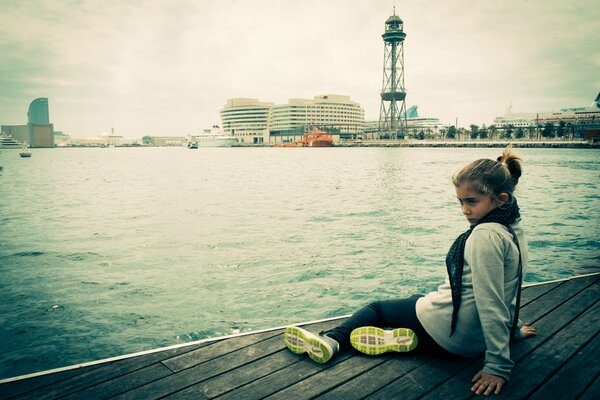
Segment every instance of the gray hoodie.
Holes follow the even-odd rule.
[[[416,307],[417,317],[429,335],[441,346],[452,353],[467,357],[475,356],[485,350],[485,359],[483,371],[504,378],[508,380],[514,363],[511,361],[509,345],[511,328],[515,309],[518,279],[519,252],[511,234],[505,226],[497,223],[485,223],[475,227],[468,239],[465,246],[461,304],[454,333],[450,337],[450,327],[453,310],[450,285],[448,279],[439,287],[437,292],[431,292],[417,301]],[[523,278],[527,269],[528,250],[520,220],[511,226],[517,235],[522,254]]]

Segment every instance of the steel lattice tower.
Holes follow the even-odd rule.
[[[384,41],[384,52],[383,81],[381,95],[381,103],[379,123],[379,127],[380,135],[384,135],[391,139],[403,138],[406,130],[406,105],[405,103],[406,93],[404,85],[404,54],[403,45],[406,35],[403,31],[403,22],[400,17],[396,16],[394,6],[394,14],[387,19],[385,23],[385,32],[382,36]]]

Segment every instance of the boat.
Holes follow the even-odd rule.
[[[20,150],[19,155],[23,158],[31,157],[32,153],[31,152],[28,148],[26,144],[24,144],[21,151]]]
[[[291,142],[278,142],[272,145],[275,147],[330,147],[334,145],[333,137],[325,132],[314,127],[310,132],[305,132],[303,136],[301,141]]]
[[[1,136],[0,134],[0,148],[7,149],[18,149],[22,147],[22,144],[17,141],[11,137],[7,135],[2,134]]]
[[[233,137],[235,136],[225,134],[223,129],[216,125],[209,129],[204,129],[202,134],[197,135],[192,135],[190,139],[190,143],[195,143],[199,147],[229,147],[237,143],[237,138]]]
[[[302,142],[305,147],[329,147],[333,146],[333,137],[325,132],[317,129],[316,127],[313,127],[312,131],[305,133],[303,137]]]
[[[592,122],[600,120],[600,92],[590,106],[586,107],[578,107],[562,108],[557,111],[525,112],[518,112],[516,113],[512,111],[512,105],[509,106],[505,115],[494,119],[494,125],[497,127],[503,127],[510,125],[517,127],[533,127],[549,123],[558,123],[562,122],[575,124],[580,123]]]

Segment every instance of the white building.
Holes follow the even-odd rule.
[[[328,94],[316,96],[312,99],[291,99],[285,104],[276,105],[268,102],[261,102],[256,99],[245,99],[241,98],[229,99],[221,112],[222,125],[225,132],[233,134],[241,142],[259,143],[264,141],[271,142],[286,140],[296,140],[314,125],[318,128],[338,138],[345,135],[350,136],[362,133],[364,129],[364,110],[358,103],[351,101],[349,96]]]
[[[236,98],[232,99],[228,99],[226,104],[220,112],[222,124],[224,132],[237,138],[240,143],[259,143],[263,141],[263,134],[265,129],[268,129],[273,103],[267,102],[261,102],[257,99],[249,98]]]
[[[340,135],[355,135],[364,132],[364,110],[358,103],[351,101],[349,96],[328,94],[316,96],[312,99],[290,99],[287,104],[274,105],[269,128],[271,136],[300,135],[313,125],[331,134]]]

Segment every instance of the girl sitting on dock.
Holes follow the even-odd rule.
[[[328,362],[340,348],[349,344],[362,353],[376,355],[390,351],[405,352],[413,350],[432,354],[471,357],[486,351],[483,369],[474,376],[471,390],[477,394],[499,393],[503,385],[508,381],[513,364],[510,358],[509,342],[512,337],[523,338],[536,335],[535,329],[517,320],[522,279],[526,272],[528,251],[520,218],[519,208],[513,193],[522,172],[521,158],[508,146],[497,160],[481,159],[469,163],[452,177],[461,210],[470,224],[470,228],[455,240],[446,257],[448,277],[437,291],[402,299],[376,301],[361,309],[336,328],[317,335],[295,326],[285,327],[284,339],[288,349],[299,354],[306,352],[311,359],[320,363]]]

